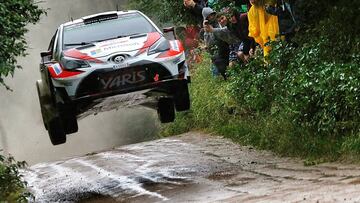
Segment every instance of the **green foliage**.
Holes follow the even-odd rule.
[[[321,55],[321,47],[324,42],[321,38],[319,41],[315,41],[311,44],[295,49],[281,42],[274,43],[272,51],[269,58],[270,64],[265,64],[262,58],[255,59],[246,67],[238,68],[231,71],[231,79],[228,88],[228,92],[244,110],[252,113],[261,112],[274,114],[280,111],[285,113],[291,117],[294,122],[304,127],[308,127],[315,132],[330,134],[343,134],[349,131],[358,131],[360,127],[360,103],[357,101],[360,94],[360,74],[358,70],[359,65],[351,61],[347,63],[339,63],[327,61]]]
[[[1,155],[0,156],[0,202],[27,202],[28,199],[33,197],[32,196],[26,189],[26,183],[22,181],[21,176],[19,173],[19,169],[25,167],[26,163],[24,162],[16,162],[13,157],[5,157]]]
[[[281,41],[272,43],[273,48],[266,64],[262,58],[256,58],[246,67],[236,69],[229,72],[232,76],[229,85],[229,92],[243,109],[252,112],[284,113],[295,123],[310,130],[314,133],[325,135],[350,135],[358,132],[360,128],[360,104],[358,100],[360,93],[359,87],[360,83],[359,64],[360,59],[359,50],[360,38],[358,34],[360,25],[359,17],[354,14],[357,9],[351,9],[347,4],[344,8],[340,9],[336,6],[326,8],[330,15],[318,20],[316,24],[307,24],[308,28],[297,34],[297,40],[300,46],[296,49],[292,46]],[[308,3],[309,7],[315,6]],[[355,22],[351,24],[346,22]]]
[[[196,20],[191,14],[185,7],[182,0],[160,0],[156,1],[148,0],[134,0],[129,2],[129,6],[131,9],[135,9],[140,11],[144,13],[161,24],[181,25],[186,24],[197,24]]]
[[[163,126],[163,134],[181,133],[190,129],[199,129],[223,135],[243,144],[250,144],[262,149],[269,149],[283,155],[298,156],[306,158],[307,165],[329,160],[334,160],[349,154],[359,155],[360,151],[360,104],[359,100],[360,94],[360,14],[360,1],[352,0],[348,1],[340,0],[321,0],[312,2],[304,1],[298,1],[302,17],[301,29],[294,40],[298,44],[297,48],[282,41],[271,42],[272,50],[267,60],[263,59],[261,53],[247,65],[240,65],[228,71],[229,77],[228,82],[213,78],[210,74],[210,63],[208,58],[193,71],[191,88],[192,108],[189,113],[178,116],[175,123]],[[219,8],[222,7],[220,0]]]
[[[9,89],[4,82],[4,78],[10,75],[13,76],[16,68],[20,68],[22,66],[16,65],[17,61],[17,57],[26,55],[26,41],[23,35],[28,31],[26,25],[30,23],[35,23],[39,20],[40,16],[46,12],[41,9],[31,0],[0,0],[0,47],[1,45],[0,54],[0,83]]]
[[[245,104],[240,102],[229,92],[230,86],[234,80],[228,82],[221,79],[212,77],[210,71],[210,59],[206,55],[203,62],[197,66],[195,70],[192,70],[192,82],[190,86],[191,100],[192,105],[190,112],[178,114],[174,123],[162,125],[162,135],[166,136],[183,133],[192,130],[200,130],[225,136],[239,143],[247,145],[252,145],[260,149],[265,149],[274,151],[281,155],[302,157],[307,158],[309,163],[317,162],[320,160],[333,160],[340,156],[342,152],[341,139],[336,137],[330,138],[323,136],[316,136],[309,130],[302,128],[295,124],[287,114],[274,111],[280,107],[273,107],[271,111],[267,108],[264,109],[266,102],[259,104],[255,98],[265,96],[259,96],[252,92],[254,99],[248,99]],[[235,68],[232,72],[244,73]],[[248,73],[241,76],[248,77]],[[245,108],[246,104],[250,106]],[[254,104],[250,103],[254,100]],[[244,71],[248,69],[241,69]]]
[[[192,81],[190,85],[191,103],[191,111],[187,113],[179,113],[176,117],[176,122],[165,125],[164,124],[162,134],[165,136],[185,132],[191,129],[204,129],[209,127],[210,130],[216,128],[227,122],[228,118],[228,110],[230,110],[231,104],[230,98],[227,98],[226,89],[224,88],[226,84],[221,78],[212,78],[210,69],[211,65],[209,58],[209,56],[206,56],[207,59],[193,70]]]

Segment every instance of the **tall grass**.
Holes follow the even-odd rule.
[[[210,133],[214,133],[229,138],[238,143],[245,145],[251,145],[259,149],[271,150],[279,155],[288,156],[300,157],[305,159],[307,164],[311,164],[326,161],[330,161],[339,160],[340,158],[355,161],[359,160],[356,155],[360,153],[360,135],[354,136],[335,136],[318,134],[310,129],[296,124],[288,113],[273,113],[270,111],[248,111],[239,104],[229,92],[229,86],[231,82],[222,80],[221,78],[214,78],[210,72],[210,62],[209,58],[205,56],[205,60],[192,71],[192,82],[190,86],[191,100],[192,105],[190,112],[178,113],[174,123],[163,125],[161,133],[163,137],[183,133],[192,130],[199,130]]]

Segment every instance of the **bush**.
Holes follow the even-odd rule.
[[[331,134],[336,134],[351,131],[358,131],[360,126],[359,118],[360,112],[360,103],[357,101],[360,94],[360,73],[356,62],[341,63],[326,61],[321,55],[321,47],[324,42],[323,40],[295,49],[286,45],[282,42],[277,42],[273,44],[273,49],[268,60],[269,64],[264,63],[260,58],[254,60],[245,68],[238,67],[230,71],[231,77],[227,92],[234,98],[244,111],[253,112],[261,112],[276,113],[280,111],[289,115],[295,122],[304,127],[308,127],[317,132]]]
[[[360,1],[330,0],[309,1],[298,1],[302,14],[301,30],[294,39],[295,43],[287,44],[281,41],[271,42],[272,51],[265,61],[261,53],[247,65],[240,65],[228,71],[229,81],[224,81],[211,78],[209,59],[205,57],[205,61],[193,70],[193,82],[191,86],[192,109],[190,113],[180,115],[174,124],[164,126],[164,134],[185,131],[191,129],[202,129],[229,137],[243,144],[251,144],[263,149],[269,149],[284,155],[291,155],[305,157],[311,159],[324,157],[328,160],[334,160],[345,154],[355,154],[360,153],[359,137],[360,131],[360,89],[360,74],[359,70],[360,58],[360,17],[357,13],[360,5]]]
[[[162,125],[162,135],[166,136],[183,133],[192,130],[200,130],[211,133],[215,133],[230,138],[236,142],[247,145],[251,145],[261,149],[271,150],[281,155],[304,157],[311,161],[308,163],[314,163],[320,158],[327,160],[335,160],[342,152],[342,139],[335,137],[316,136],[309,130],[302,128],[295,124],[287,114],[279,111],[280,107],[264,108],[269,100],[260,104],[250,98],[242,103],[242,97],[234,91],[237,97],[237,99],[228,91],[234,83],[235,77],[231,76],[231,81],[228,82],[218,78],[213,78],[210,73],[210,59],[206,55],[203,62],[199,64],[192,72],[192,82],[190,86],[191,100],[191,111],[184,113],[178,113],[175,122],[170,124]],[[242,80],[250,84],[253,78],[246,79],[251,75],[252,71],[259,70],[259,76],[267,69],[233,69],[232,71],[243,75]],[[260,91],[255,94],[253,90],[253,98],[264,97]]]
[[[196,20],[191,14],[184,6],[182,1],[176,0],[160,0],[156,1],[150,0],[134,0],[129,2],[129,7],[133,9],[139,10],[147,15],[154,20],[161,24],[173,24],[177,25],[190,24],[197,24]]]
[[[19,170],[20,168],[24,168],[26,164],[25,162],[16,162],[13,157],[5,157],[1,155],[0,156],[0,199],[2,203],[2,201],[9,202],[27,202],[28,199],[33,197],[32,196],[26,189],[26,183],[21,179],[21,175],[19,174]]]
[[[162,133],[164,136],[169,135],[176,134],[188,131],[190,129],[202,129],[209,128],[209,130],[215,129],[228,121],[228,112],[231,101],[230,103],[230,98],[227,98],[226,89],[224,88],[226,84],[221,78],[212,78],[210,69],[211,65],[208,55],[206,55],[204,61],[200,64],[198,64],[195,70],[191,70],[192,74],[192,81],[190,85],[190,90],[191,108],[190,112],[182,113],[178,113],[175,123],[164,125]]]

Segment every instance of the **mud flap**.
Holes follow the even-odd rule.
[[[162,123],[166,123],[173,122],[175,118],[175,114],[174,103],[172,98],[160,98],[158,102],[158,108],[157,110],[159,119],[161,122]]]
[[[188,83],[185,81],[181,83],[182,84],[178,86],[175,91],[174,98],[175,107],[177,111],[185,111],[190,109],[190,97],[188,87]]]

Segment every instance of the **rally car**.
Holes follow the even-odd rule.
[[[41,59],[40,67],[41,79],[36,82],[43,121],[53,145],[66,143],[66,134],[78,132],[78,125],[77,120],[86,116],[109,110],[136,105],[142,105],[156,109],[161,123],[174,122],[175,111],[187,111],[190,107],[188,85],[190,78],[188,69],[185,59],[184,49],[180,41],[175,38],[174,28],[165,28],[162,32],[149,18],[139,11],[111,11],[97,14],[70,21],[59,26],[51,40],[48,50],[41,53]]]

